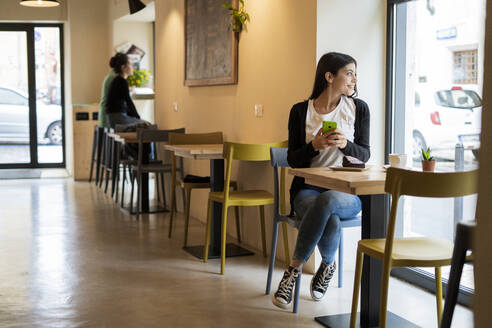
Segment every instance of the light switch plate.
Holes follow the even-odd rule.
[[[255,117],[259,118],[263,117],[263,105],[261,104],[255,104],[254,108],[255,116]]]
[[[174,111],[174,112],[178,112],[178,103],[176,102],[174,102],[172,106],[172,107]]]

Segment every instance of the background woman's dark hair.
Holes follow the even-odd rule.
[[[323,91],[327,88],[327,82],[325,76],[326,72],[330,72],[334,75],[336,75],[340,69],[347,65],[351,63],[357,64],[356,60],[352,57],[348,55],[340,53],[335,52],[331,52],[323,55],[320,59],[317,66],[314,84],[312,93],[309,99],[313,99],[318,98]],[[357,93],[357,89],[355,85],[355,93],[350,96],[355,96]]]
[[[113,67],[114,72],[118,74],[122,73],[121,66],[128,64],[128,56],[125,54],[121,53],[117,53],[110,59],[110,63],[109,64],[112,69]]]

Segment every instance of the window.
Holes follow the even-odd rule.
[[[453,77],[454,83],[467,84],[477,84],[477,50],[458,51],[455,51],[453,54],[454,59],[453,72]]]
[[[409,166],[416,170],[421,170],[421,149],[430,147],[436,162],[436,171],[475,170],[478,166],[477,156],[480,143],[482,100],[483,60],[480,56],[484,48],[485,9],[486,0],[388,0],[388,72],[386,153],[401,153],[412,154]],[[468,197],[437,199],[410,197],[403,197],[399,210],[395,237],[427,236],[453,240],[456,223],[462,220],[473,220],[475,216],[476,194]],[[435,289],[433,269],[424,268],[394,269],[394,274],[428,289]],[[462,278],[459,302],[470,303],[474,287],[473,276],[473,265],[466,264]],[[443,278],[446,283],[450,267],[443,269]],[[476,45],[472,50],[470,45]]]

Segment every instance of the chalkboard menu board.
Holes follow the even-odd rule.
[[[222,0],[185,0],[185,85],[190,86],[237,84],[237,40],[231,27],[231,20],[230,11],[222,7],[222,3],[228,1]],[[229,0],[230,3],[237,8],[237,0]]]

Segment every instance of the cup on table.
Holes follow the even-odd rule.
[[[396,153],[392,154],[389,154],[389,162],[391,167],[402,168],[406,167],[407,159],[407,155],[405,154],[401,154]]]

